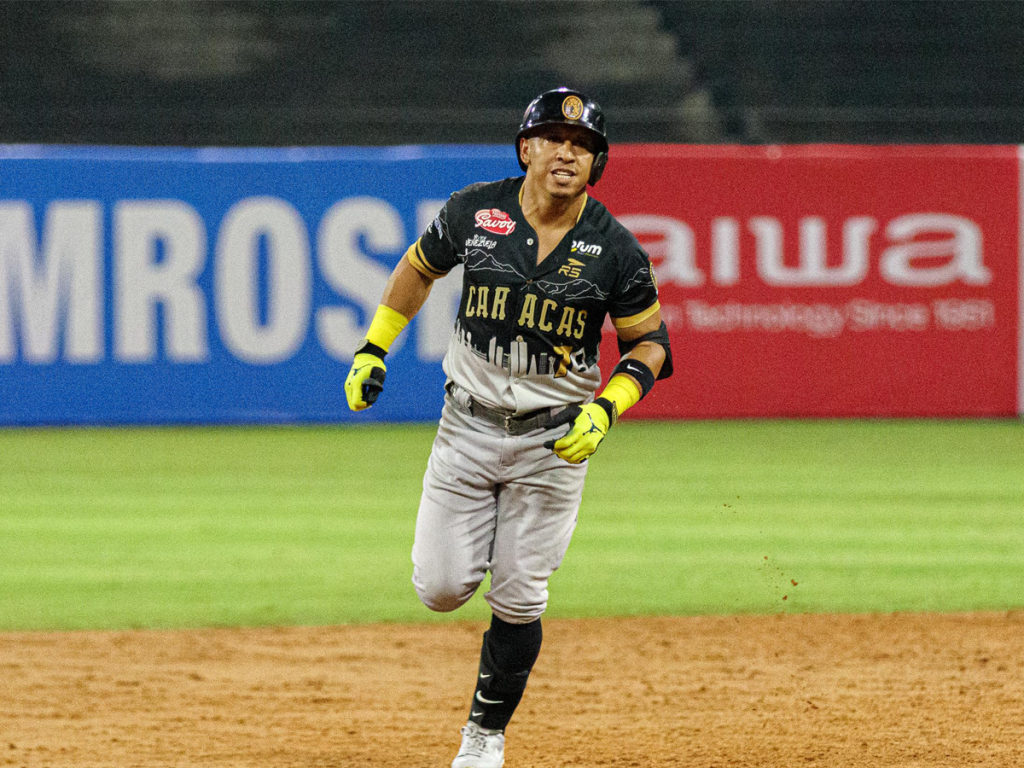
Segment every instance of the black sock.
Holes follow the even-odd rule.
[[[538,656],[542,640],[542,630],[540,619],[528,624],[510,624],[493,615],[490,629],[484,633],[478,677],[469,719],[482,727],[497,730],[504,730],[522,697],[531,670]]]
[[[493,660],[500,669],[512,671],[531,670],[539,654],[542,642],[543,633],[540,619],[526,624],[514,624],[506,622],[492,614],[491,626],[488,632],[490,649]]]

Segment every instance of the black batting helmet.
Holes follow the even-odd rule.
[[[517,157],[521,168],[525,171],[526,167],[521,158],[519,149],[520,141],[529,131],[540,126],[559,123],[579,126],[588,130],[596,139],[598,147],[587,183],[591,185],[598,183],[608,159],[608,148],[603,111],[597,103],[581,92],[562,87],[555,90],[548,91],[535,98],[526,109],[515,142]]]

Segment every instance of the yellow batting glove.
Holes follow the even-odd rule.
[[[386,373],[386,368],[383,359],[395,339],[408,323],[409,319],[393,309],[382,304],[377,309],[366,336],[356,350],[352,366],[346,379],[344,387],[349,408],[354,411],[363,410],[371,406],[382,392]]]
[[[557,456],[571,464],[578,464],[586,460],[595,452],[607,433],[610,426],[610,420],[607,410],[597,403],[592,403],[582,406],[569,406],[555,416],[551,426],[555,427],[572,422],[568,433],[558,440],[549,440],[544,446],[552,449]]]
[[[375,402],[382,391],[385,379],[386,367],[383,360],[378,356],[367,353],[360,353],[355,355],[353,363],[346,379],[344,387],[349,408],[354,411],[358,411],[368,408]]]
[[[640,400],[642,396],[641,390],[630,376],[616,373],[611,379],[603,392],[594,402],[583,406],[570,405],[554,417],[548,428],[572,423],[569,432],[560,439],[547,441],[544,445],[562,459],[572,464],[578,464],[590,457],[596,450],[619,415]]]

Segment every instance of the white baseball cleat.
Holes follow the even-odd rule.
[[[483,729],[475,723],[469,722],[461,730],[463,738],[459,752],[451,764],[451,768],[501,768],[504,764],[504,734],[499,731],[490,731]]]

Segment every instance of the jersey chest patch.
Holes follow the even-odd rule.
[[[466,239],[465,244],[466,248],[477,248],[494,249],[497,245],[497,240],[492,240],[483,235],[476,234]]]
[[[563,265],[559,268],[558,273],[573,278],[579,278],[581,274],[581,269],[585,266],[584,262],[578,260],[570,257],[567,263]]]
[[[596,257],[600,256],[603,250],[602,246],[595,244],[589,244],[579,240],[574,240],[572,243],[571,252]]]
[[[507,213],[496,208],[478,210],[474,216],[476,227],[481,228],[493,234],[506,236],[511,234],[515,229],[516,223]]]

